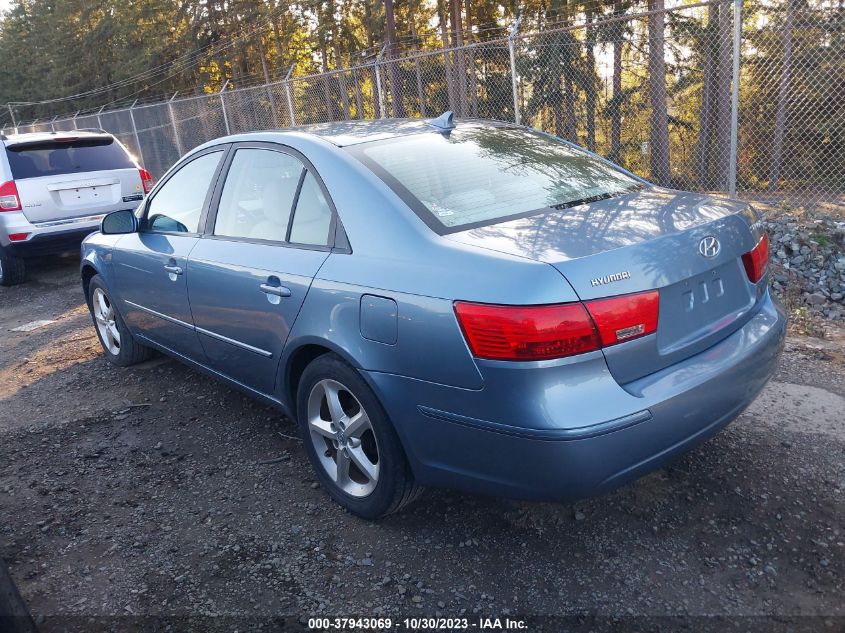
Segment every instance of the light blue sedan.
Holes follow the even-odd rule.
[[[453,119],[450,112],[437,119],[339,123],[224,137],[194,149],[165,174],[136,213],[115,211],[82,246],[82,283],[106,357],[116,365],[131,365],[159,350],[274,405],[299,423],[305,446],[321,484],[338,503],[359,516],[375,518],[397,510],[418,496],[423,486],[442,486],[515,498],[567,500],[608,490],[655,468],[711,436],[740,414],[774,373],[784,338],[786,320],[767,288],[768,239],[754,210],[745,203],[659,188],[572,144],[527,128],[504,123]]]

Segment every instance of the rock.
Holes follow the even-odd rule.
[[[815,292],[807,295],[805,299],[808,304],[812,306],[817,306],[822,305],[826,302],[826,298],[822,293]]]

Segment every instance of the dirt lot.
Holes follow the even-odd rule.
[[[309,615],[458,616],[577,616],[571,620],[535,619],[549,629],[610,624],[655,631],[709,625],[715,630],[845,630],[845,337],[834,331],[834,341],[791,337],[778,374],[756,403],[721,435],[666,468],[611,494],[572,505],[530,504],[432,490],[407,511],[378,523],[367,523],[342,512],[317,486],[293,424],[273,411],[165,357],[125,371],[108,365],[102,357],[77,281],[77,260],[56,258],[41,266],[28,284],[0,291],[0,551],[43,631],[92,630],[97,623],[121,631],[143,623],[161,631],[168,622],[176,630],[240,630],[296,624]],[[54,321],[25,333],[11,330],[39,319]]]

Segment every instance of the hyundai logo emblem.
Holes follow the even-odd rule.
[[[702,256],[706,258],[714,258],[719,254],[721,247],[718,239],[714,236],[706,236],[699,242],[699,251]]]

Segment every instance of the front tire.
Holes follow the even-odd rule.
[[[400,442],[386,413],[372,390],[355,370],[334,354],[324,354],[313,361],[306,368],[299,382],[297,397],[297,416],[305,447],[320,482],[334,500],[353,514],[368,519],[375,519],[397,511],[417,498],[424,489],[415,482]]]
[[[7,253],[0,246],[0,286],[10,286],[20,284],[24,282],[26,278],[26,268],[24,259]]]
[[[94,323],[98,338],[108,361],[115,365],[123,367],[130,366],[147,360],[151,357],[153,352],[150,348],[140,344],[132,336],[113,303],[105,286],[100,276],[96,275],[90,280],[88,295],[88,304]]]

